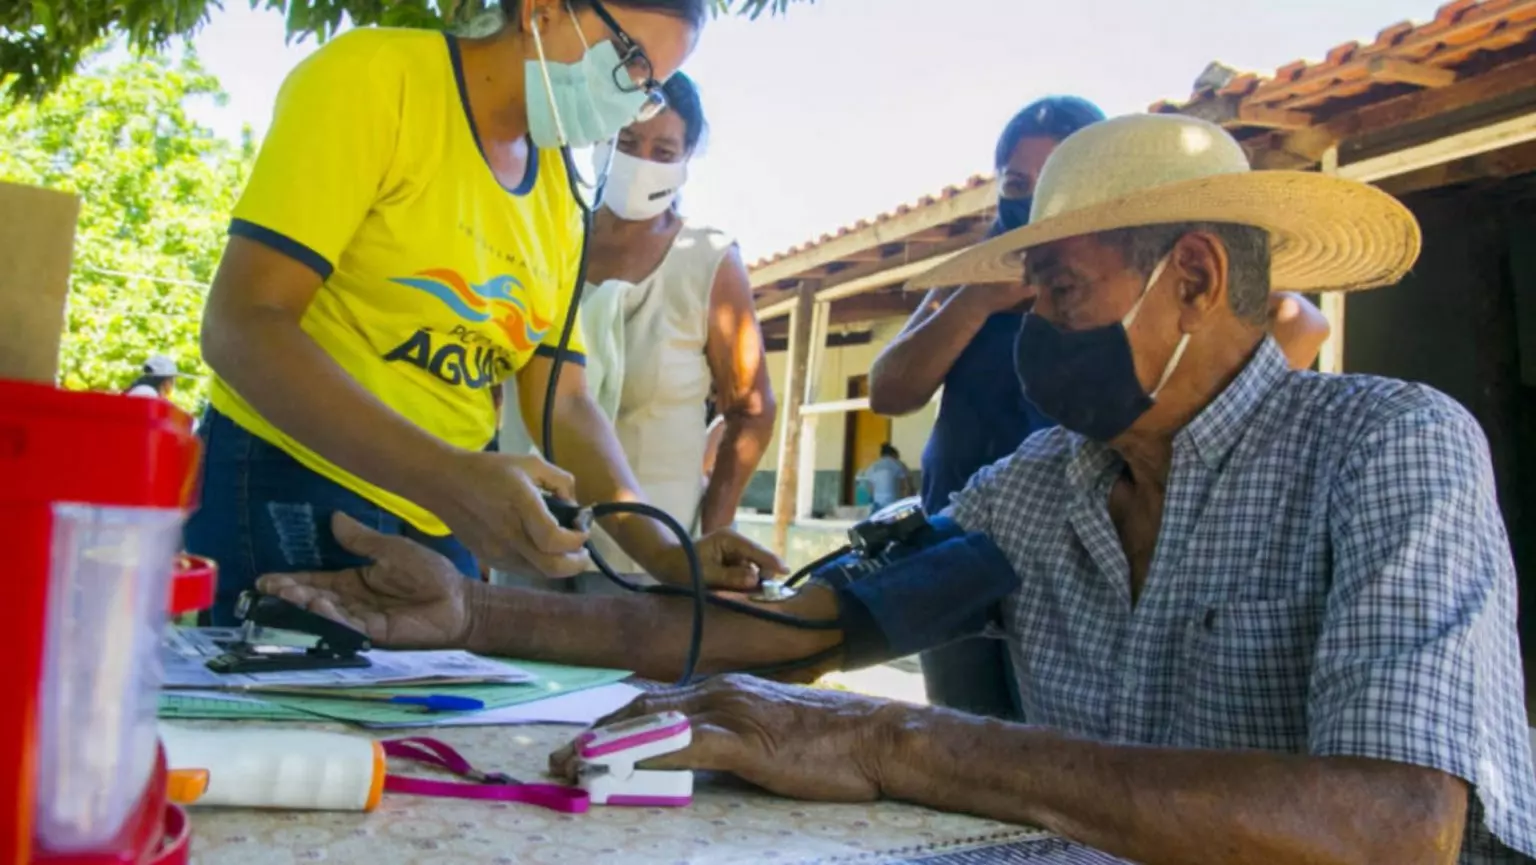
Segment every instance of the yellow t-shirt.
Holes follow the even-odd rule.
[[[340,36],[303,61],[285,81],[251,178],[234,212],[230,233],[261,242],[311,267],[325,280],[302,319],[302,327],[343,369],[385,404],[433,435],[455,446],[480,451],[497,432],[491,388],[525,365],[535,352],[552,354],[564,325],[581,247],[581,221],[559,150],[531,151],[527,176],[517,190],[500,186],[479,149],[465,102],[457,42],[432,31],[363,29]],[[347,473],[268,423],[225,382],[215,378],[210,401],[217,410],[310,468],[433,534],[447,534],[447,526],[422,507]],[[569,346],[582,352],[579,330]]]

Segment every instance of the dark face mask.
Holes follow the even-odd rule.
[[[990,233],[994,237],[1029,224],[1032,202],[1032,196],[1021,198],[999,198],[997,205],[997,216]]]
[[[1065,428],[1099,442],[1107,442],[1122,434],[1153,405],[1154,398],[1175,370],[1190,337],[1184,334],[1151,395],[1145,392],[1137,375],[1127,329],[1138,314],[1141,304],[1163,270],[1166,260],[1158,264],[1144,287],[1141,298],[1123,320],[1107,326],[1079,331],[1063,331],[1033,312],[1025,316],[1015,347],[1016,370],[1027,397],[1041,412]]]

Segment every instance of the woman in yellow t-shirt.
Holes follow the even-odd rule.
[[[525,423],[541,429],[546,388],[577,275],[583,227],[560,147],[588,147],[665,108],[660,86],[693,50],[709,0],[501,0],[507,23],[491,37],[465,40],[430,31],[365,28],[337,38],[300,64],[283,84],[254,172],[233,214],[230,238],[204,314],[203,351],[216,376],[202,433],[207,450],[201,508],[188,523],[187,548],[222,565],[214,622],[229,623],[234,601],[261,573],[356,566],[369,551],[340,513],[378,530],[410,536],[450,559],[467,576],[478,576],[478,563],[568,577],[588,568],[582,533],[559,528],[543,503],[541,490],[575,501],[616,501],[642,498],[611,427],[586,393],[577,332],[550,411],[564,471],[533,457],[487,452],[497,428],[493,391],[509,377],[517,380]],[[664,582],[687,582],[687,563],[677,540],[651,519],[624,517],[603,523],[635,560]],[[707,580],[718,585],[745,585],[756,567],[778,570],[778,560],[740,537],[721,532],[702,541]]]

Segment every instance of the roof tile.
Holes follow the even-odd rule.
[[[1404,20],[1386,28],[1379,32],[1372,46],[1384,49],[1397,46],[1407,36],[1413,32],[1416,28],[1413,22]]]
[[[1259,77],[1256,73],[1246,72],[1241,73],[1226,85],[1218,90],[1217,94],[1221,96],[1237,96],[1246,95],[1254,90],[1260,81]]]
[[[1536,19],[1536,0],[1451,0],[1439,6],[1433,19],[1421,24],[1403,21],[1381,30],[1373,43],[1363,47],[1354,41],[1333,47],[1321,62],[1296,61],[1281,67],[1267,78],[1254,76],[1253,84],[1235,94],[1222,89],[1216,96],[1247,96],[1266,107],[1319,106],[1336,98],[1359,95],[1370,87],[1350,65],[1361,63],[1372,56],[1385,55],[1444,68],[1456,66],[1481,50],[1503,50],[1518,41],[1511,28],[1523,30],[1527,21]],[[1149,110],[1164,112],[1178,111],[1212,97],[1198,91],[1182,102],[1161,100]]]
[[[793,246],[788,249],[760,258],[749,266],[750,271],[811,250],[834,239],[862,230],[876,226],[917,209],[933,205],[963,193],[994,182],[995,174],[974,174],[959,184],[946,186],[937,193],[921,196],[916,201],[903,203],[870,219],[866,218],[838,228],[832,233],[823,233],[816,239]]]
[[[1354,57],[1356,50],[1360,47],[1358,42],[1352,41],[1347,43],[1336,46],[1327,53],[1324,63],[1330,66],[1339,66],[1345,64]]]

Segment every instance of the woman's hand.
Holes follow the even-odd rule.
[[[481,561],[501,570],[526,572],[530,568],[549,578],[569,577],[592,569],[583,547],[587,534],[561,527],[544,504],[544,492],[569,502],[576,501],[573,476],[535,456],[477,452],[456,453],[443,476],[433,510]]]
[[[300,573],[261,576],[257,584],[261,592],[277,596],[359,630],[380,646],[423,649],[462,648],[467,644],[471,620],[471,603],[467,595],[481,585],[462,576],[444,556],[403,537],[382,535],[339,512],[332,517],[332,529],[337,542],[348,551],[371,560],[369,565],[340,571]]]
[[[721,529],[694,541],[701,567],[703,580],[708,588],[750,592],[757,587],[764,576],[774,576],[787,573],[788,569],[776,555],[734,531]],[[661,582],[686,587],[691,585],[691,575],[686,554],[681,546],[676,546],[662,555],[660,567],[652,567],[652,575]]]
[[[960,288],[953,301],[979,310],[985,315],[1001,312],[1022,309],[1038,295],[1038,288],[1033,285],[1020,281],[1013,283],[970,285]]]

